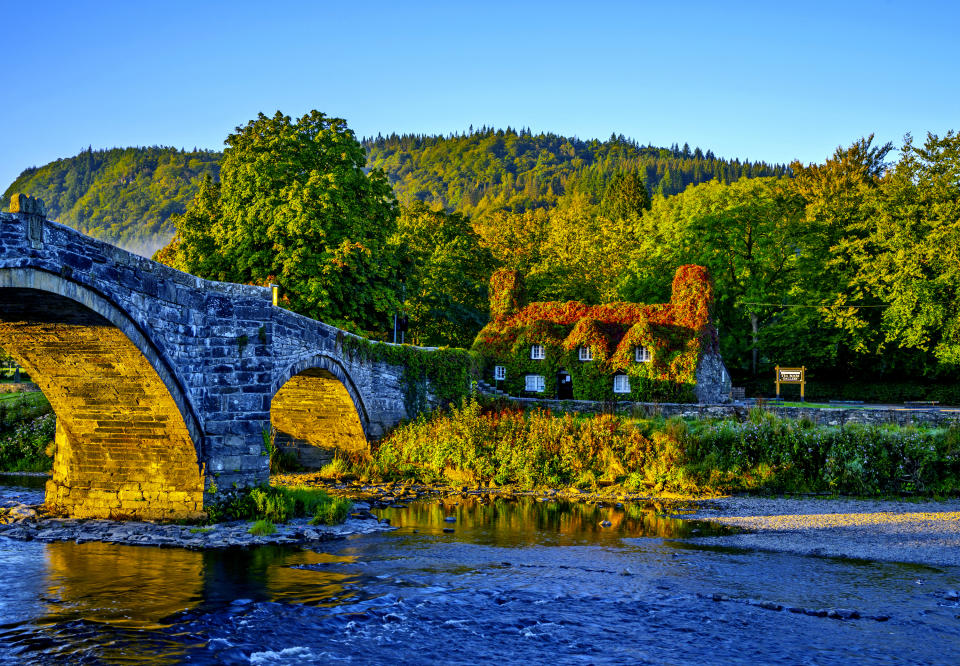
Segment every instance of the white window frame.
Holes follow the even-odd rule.
[[[506,380],[506,370],[505,366],[497,365],[494,369],[494,380]]]
[[[584,362],[593,360],[592,348],[588,346],[580,346],[578,352],[579,361]]]
[[[541,344],[532,344],[531,347],[530,358],[533,360],[545,360],[545,346]]]
[[[652,361],[652,354],[649,348],[643,345],[638,345],[640,346],[635,347],[635,361],[639,363],[644,363]]]
[[[528,392],[536,392],[541,393],[545,391],[545,377],[542,375],[537,375],[529,374],[525,376],[525,390]]]
[[[614,393],[629,393],[631,389],[630,388],[629,376],[625,374],[619,374],[614,376],[613,389]]]

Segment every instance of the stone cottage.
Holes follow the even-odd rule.
[[[621,302],[590,306],[579,301],[525,303],[523,281],[518,272],[502,269],[493,274],[490,284],[491,321],[480,331],[472,346],[484,359],[484,380],[513,396],[587,400],[613,400],[716,403],[727,401],[730,391],[730,379],[719,353],[716,329],[711,320],[713,286],[706,268],[696,265],[679,266],[673,280],[671,302],[651,305]]]

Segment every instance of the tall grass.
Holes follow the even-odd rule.
[[[593,416],[555,415],[545,410],[524,411],[499,405],[486,406],[473,398],[448,411],[432,413],[396,429],[378,445],[366,474],[376,477],[462,485],[507,485],[522,489],[574,486],[591,490],[600,487],[652,493],[703,493],[760,490],[788,492],[823,491],[856,494],[905,493],[954,493],[960,490],[960,430],[875,426],[818,427],[807,421],[791,421],[756,411],[749,421],[685,421],[678,418],[630,419],[607,414]]]

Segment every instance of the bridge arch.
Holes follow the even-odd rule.
[[[368,436],[370,419],[362,394],[341,362],[325,353],[301,359],[283,372],[272,386],[271,423],[276,435],[276,445],[293,454],[304,467],[317,468],[330,461],[337,450],[353,454],[368,452]]]
[[[202,509],[201,428],[188,398],[164,357],[148,335],[124,310],[101,292],[57,274],[34,268],[0,268],[0,345],[26,369],[48,397],[58,417],[53,479],[47,484],[47,504],[61,508],[74,517],[99,517],[180,518],[198,514]]]

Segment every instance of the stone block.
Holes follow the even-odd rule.
[[[46,213],[45,206],[43,200],[23,193],[13,193],[10,199],[10,212],[26,215],[33,215],[45,217]]]

